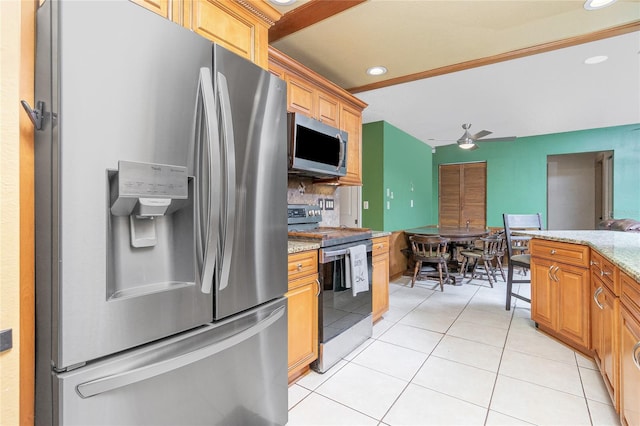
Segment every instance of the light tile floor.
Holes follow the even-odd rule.
[[[594,362],[537,330],[530,318],[530,304],[514,298],[511,311],[505,311],[505,284],[500,280],[492,290],[486,281],[474,280],[459,286],[446,285],[443,293],[435,281],[419,281],[414,288],[409,287],[409,278],[403,277],[390,284],[390,309],[374,327],[373,337],[324,374],[310,373],[289,388],[289,426],[300,425],[509,425],[525,424],[552,425],[619,425],[619,421]],[[524,294],[529,292],[529,284],[523,284],[518,290]]]

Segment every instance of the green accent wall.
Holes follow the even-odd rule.
[[[433,215],[432,148],[428,145],[384,121],[380,121],[363,125],[362,169],[362,201],[368,203],[368,209],[362,209],[363,227],[385,231],[394,231],[436,223]]]
[[[502,213],[526,213],[541,212],[546,224],[547,202],[547,156],[552,155],[613,150],[614,162],[613,205],[615,218],[631,218],[640,219],[640,135],[639,124],[629,125],[519,138],[511,142],[480,142],[477,150],[469,151],[462,150],[455,145],[437,147],[433,160],[432,178],[433,186],[432,216],[437,222],[438,212],[438,168],[440,164],[480,161],[487,161],[487,226],[503,226]]]

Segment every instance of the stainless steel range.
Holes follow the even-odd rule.
[[[371,288],[372,266],[372,232],[364,228],[324,227],[318,226],[322,220],[321,211],[318,206],[300,205],[288,205],[288,239],[312,240],[319,243],[319,280],[321,292],[319,299],[319,358],[311,367],[322,374],[369,338],[372,334],[372,293]],[[348,255],[350,247],[365,245],[367,254],[368,290],[355,294],[350,287],[347,268],[349,268]]]

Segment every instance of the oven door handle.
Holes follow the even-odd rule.
[[[345,248],[334,250],[321,249],[319,252],[319,263],[323,264],[335,261],[347,255],[349,251],[349,247]],[[367,253],[371,253],[373,247],[371,242],[365,243]]]
[[[333,251],[329,251],[325,250],[323,252],[324,257],[333,257],[342,256],[348,254],[349,250],[350,249],[347,248],[343,249]],[[369,245],[367,245],[367,252],[371,252],[373,248]]]

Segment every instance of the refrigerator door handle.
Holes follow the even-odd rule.
[[[215,226],[219,221],[219,210],[215,207],[219,203],[221,190],[219,179],[215,179],[215,172],[220,171],[220,157],[219,134],[212,78],[210,69],[203,66],[200,70],[198,89],[196,97],[196,117],[194,145],[195,147],[194,160],[198,189],[196,216],[197,237],[196,242],[197,257],[200,268],[200,284],[202,293],[210,293],[212,288],[216,255],[219,250],[214,237]],[[207,144],[203,140],[204,132],[207,137]]]
[[[219,283],[219,291],[227,287],[229,282],[231,258],[233,250],[233,243],[235,235],[235,205],[236,175],[235,152],[235,144],[230,98],[227,80],[224,74],[217,72],[217,84],[222,125],[222,131],[224,142],[222,147],[226,164],[224,168],[226,172],[226,201],[224,205],[224,215],[222,227],[222,242],[220,263],[221,265],[221,271]]]
[[[268,328],[281,318],[286,313],[286,306],[280,306],[267,317],[259,322],[221,341],[174,357],[168,357],[148,365],[86,382],[77,386],[77,391],[82,398],[88,398],[170,372],[209,357],[241,343]]]

